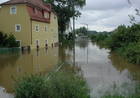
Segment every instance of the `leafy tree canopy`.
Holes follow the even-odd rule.
[[[83,35],[87,35],[88,31],[86,27],[81,27],[75,30],[76,34],[80,35],[78,36]]]
[[[83,7],[85,5],[86,1],[87,0],[45,0],[46,3],[50,3],[53,7],[53,8],[57,14],[58,18],[59,32],[61,32],[63,34],[65,30],[66,30],[69,25],[70,20],[73,16],[77,17],[81,15],[81,14],[78,9]]]

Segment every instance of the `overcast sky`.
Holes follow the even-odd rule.
[[[134,9],[136,8],[140,8],[140,0],[130,0],[134,3],[132,5],[128,4],[127,0],[86,0],[86,6],[81,10],[82,14],[82,16],[76,20],[76,26],[77,28],[82,26],[86,26],[83,24],[88,24],[90,30],[105,31],[110,31],[114,29],[119,25],[123,24],[128,25],[130,25],[130,20],[128,16],[130,14],[136,15]],[[0,4],[1,3],[8,0],[0,0]]]

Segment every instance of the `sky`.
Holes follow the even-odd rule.
[[[86,0],[86,6],[85,6],[81,9],[80,10],[82,14],[81,17],[76,20],[76,28],[82,27],[83,26],[87,26],[84,24],[88,24],[88,28],[89,30],[104,31],[110,31],[114,30],[118,26],[123,24],[128,25],[130,25],[130,19],[128,15],[135,15],[135,8],[140,8],[140,0],[130,0],[132,1],[132,5],[128,4],[127,0]],[[9,0],[0,0],[0,4],[1,3]],[[140,20],[139,18],[135,18],[139,21]]]

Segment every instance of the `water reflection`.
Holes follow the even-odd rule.
[[[115,53],[110,53],[109,58],[111,60],[112,64],[118,71],[122,72],[127,69],[131,74],[132,76],[133,74],[132,78],[135,80],[139,80],[140,82],[140,66],[138,65],[131,64],[126,61],[128,60],[126,60],[117,54]]]
[[[46,51],[45,49],[40,49],[39,51],[33,50],[29,52],[20,53],[17,55],[13,54],[15,53],[8,55],[10,54],[0,55],[0,86],[6,88],[7,92],[13,92],[13,88],[14,82],[12,78],[17,77],[24,76],[22,75],[28,74],[43,73],[47,73],[53,69],[58,62],[58,48],[51,48]]]
[[[140,80],[140,67],[135,65],[130,64],[122,58],[116,54],[114,53],[110,53],[110,51],[104,48],[100,47],[96,44],[88,41],[79,41],[81,42],[76,42],[75,47],[75,57],[76,65],[81,69],[83,74],[87,81],[91,89],[92,95],[93,98],[99,98],[103,95],[107,93],[114,93],[121,94],[126,96],[135,93],[135,88],[137,84]],[[8,92],[12,92],[13,85],[13,81],[11,77],[12,76],[21,76],[25,74],[38,73],[43,72],[41,73],[46,73],[52,70],[59,61],[68,62],[72,63],[73,61],[73,46],[62,46],[58,48],[50,48],[46,51],[45,49],[41,49],[37,52],[36,50],[30,51],[31,52],[20,53],[17,55],[14,54],[10,55],[0,55],[0,65],[1,63],[0,70],[0,86],[5,87]]]
[[[79,40],[81,41],[76,41],[76,46],[81,47],[79,48],[83,48],[83,49],[88,47],[89,42],[84,40]]]
[[[86,45],[81,46],[83,42],[77,42],[75,48],[76,53],[75,55],[77,66],[78,64],[81,68],[84,76],[87,80],[92,92],[92,97],[95,98],[99,98],[105,94],[109,93],[113,94],[117,94],[127,96],[131,95],[135,93],[135,89],[137,85],[137,83],[139,79],[140,70],[139,66],[137,66],[130,64],[122,58],[121,57],[114,54],[115,53],[110,53],[110,51],[106,49],[88,41],[83,43],[89,43]],[[74,58],[72,56],[68,58],[65,58],[66,60]],[[68,54],[71,54],[71,52],[69,52],[64,55]],[[67,50],[68,49],[64,50],[67,51]]]

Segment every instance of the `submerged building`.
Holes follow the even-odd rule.
[[[44,1],[40,0],[11,0],[0,4],[0,31],[9,34],[13,34],[16,38],[18,42],[19,42],[21,47],[28,47],[26,46],[33,48],[39,47],[41,48],[45,47],[52,46],[56,45],[58,42],[58,23],[57,16],[53,10],[50,4],[44,3]]]

